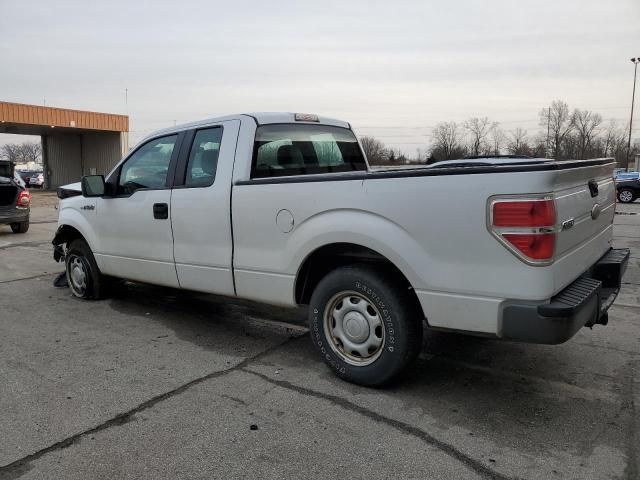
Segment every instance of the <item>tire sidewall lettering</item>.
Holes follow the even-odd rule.
[[[365,294],[378,308],[383,318],[383,323],[385,327],[385,348],[383,354],[388,353],[394,353],[395,351],[394,344],[396,343],[394,322],[390,312],[385,303],[373,288],[360,281],[355,281],[355,289]]]
[[[346,370],[345,367],[338,358],[336,358],[332,351],[325,347],[325,341],[329,341],[323,336],[323,328],[321,333],[320,327],[323,321],[319,318],[320,308],[313,308],[313,319],[312,338],[318,349],[321,355],[325,360],[327,364],[339,374],[344,374]]]

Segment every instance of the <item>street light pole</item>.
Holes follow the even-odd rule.
[[[632,58],[631,61],[634,65],[634,78],[632,96],[631,112],[629,130],[628,142],[627,155],[627,159],[625,167],[625,171],[628,171],[631,149],[631,139],[632,131],[633,115],[635,95],[636,80],[637,70],[638,63],[640,63],[640,57],[636,58]]]

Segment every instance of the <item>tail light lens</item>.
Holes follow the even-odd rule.
[[[525,256],[533,260],[541,260],[545,261],[553,258],[555,245],[555,233],[529,234],[504,233],[502,237],[506,240]]]
[[[18,197],[17,204],[18,206],[23,207],[27,207],[30,205],[31,195],[29,191],[28,190],[24,190],[22,191],[21,191]]]
[[[556,233],[555,227],[556,221],[556,211],[553,199],[518,199],[511,198],[494,201],[491,205],[491,231],[499,240],[520,258],[528,263],[537,264],[550,264],[553,260],[555,251]]]
[[[539,200],[509,201],[501,201],[494,203],[493,210],[493,225],[497,227],[543,227],[552,226],[556,223],[555,206],[553,200],[547,199],[541,199]]]

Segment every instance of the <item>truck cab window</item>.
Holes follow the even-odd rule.
[[[145,144],[136,151],[132,155],[123,165],[120,174],[117,191],[117,195],[124,195],[131,194],[137,190],[142,188],[149,189],[157,189],[166,187],[166,183],[169,165],[178,135],[173,135],[153,140]]]
[[[206,187],[212,185],[215,179],[223,130],[221,126],[197,131],[190,152],[185,183],[189,187]]]
[[[362,170],[366,170],[366,164],[354,134],[350,129],[323,125],[293,124],[263,125],[257,128],[254,146],[252,174],[252,178],[258,178],[297,175],[304,175]]]

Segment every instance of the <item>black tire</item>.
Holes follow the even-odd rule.
[[[18,234],[26,233],[29,229],[29,221],[25,221],[27,222],[13,223],[10,225],[13,232],[14,233],[20,233]]]
[[[635,193],[633,190],[626,188],[622,188],[617,192],[618,200],[622,203],[630,203],[634,201],[635,201],[636,197]]]
[[[65,256],[65,262],[67,278],[71,291],[75,297],[85,299],[98,299],[103,298],[106,290],[106,279],[100,272],[90,248],[84,239],[77,239],[72,241],[68,244]]]
[[[417,357],[422,345],[422,311],[415,297],[404,279],[383,267],[356,264],[338,268],[325,276],[315,288],[310,301],[309,320],[312,343],[319,352],[325,362],[342,379],[361,385],[374,387],[385,385],[391,381]],[[356,340],[355,345],[362,349],[382,337],[382,346],[368,347],[363,357],[353,349],[349,354],[347,343],[342,343],[339,336],[347,341]],[[340,332],[336,336],[338,316],[342,316]],[[356,327],[351,329],[354,336],[345,333],[349,328],[349,322]],[[359,313],[363,307],[369,314]],[[382,322],[378,323],[377,318],[381,318]],[[341,313],[346,307],[347,313]],[[368,335],[367,340],[361,339]]]

